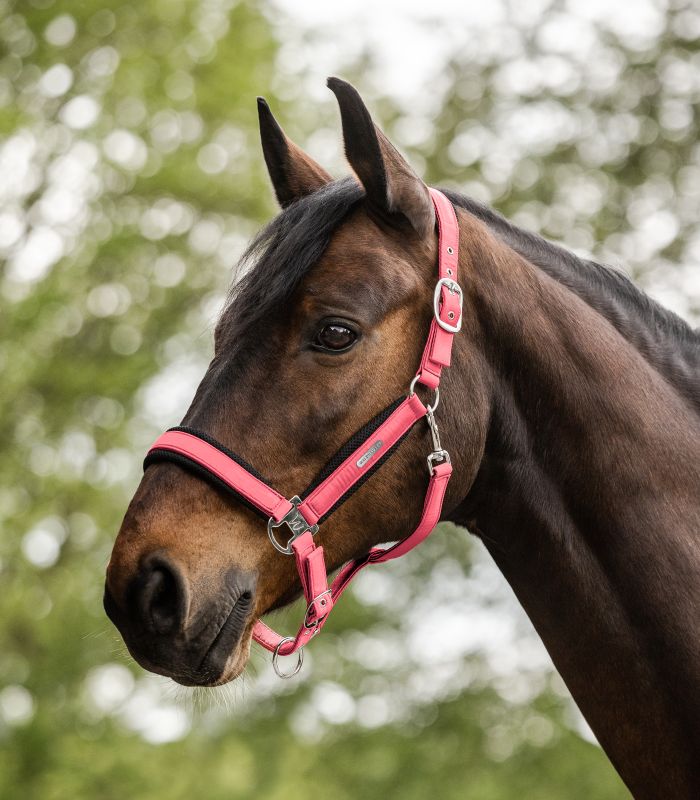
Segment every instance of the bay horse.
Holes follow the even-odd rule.
[[[456,213],[463,303],[461,332],[455,336],[451,367],[442,378],[439,417],[443,447],[451,454],[453,474],[441,516],[481,538],[526,611],[587,721],[635,798],[700,799],[700,333],[650,299],[618,272],[584,259],[514,226],[486,206],[445,190]],[[438,239],[432,194],[373,121],[358,92],[335,77],[328,82],[340,106],[346,154],[355,176],[337,181],[286,137],[263,100],[258,100],[263,153],[281,212],[255,239],[244,259],[247,271],[235,285],[214,332],[214,355],[181,425],[237,452],[287,498],[307,484],[368,419],[408,392],[433,315]],[[264,613],[292,602],[301,592],[295,564],[272,547],[254,510],[179,463],[157,461],[148,466],[122,523],[107,570],[105,607],[139,664],[186,685],[218,685],[238,677],[248,660],[253,628]],[[426,485],[425,456],[430,444],[430,428],[416,424],[370,478],[332,514],[317,535],[332,571],[383,543],[403,539],[419,519]]]

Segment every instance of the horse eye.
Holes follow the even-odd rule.
[[[340,352],[347,350],[354,344],[357,339],[357,335],[355,331],[344,325],[339,323],[330,323],[321,328],[317,334],[314,344],[317,349],[325,351]]]

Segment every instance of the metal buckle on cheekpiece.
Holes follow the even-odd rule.
[[[318,628],[330,611],[332,596],[331,590],[327,589],[318,595],[308,604],[303,623],[305,628],[309,630],[314,630],[314,634],[318,629]],[[325,613],[309,622],[309,618],[314,607],[318,600],[322,606],[329,606]]]
[[[296,539],[308,530],[314,536],[318,531],[318,525],[312,525],[307,522],[303,515],[298,509],[302,501],[297,495],[289,499],[293,507],[278,523],[270,516],[267,526],[269,539],[275,548],[280,552],[287,555],[292,555],[293,551],[291,545]],[[291,537],[287,542],[286,546],[281,545],[274,536],[274,529],[280,527],[286,524],[292,533]]]
[[[434,315],[437,323],[442,329],[450,333],[458,333],[461,329],[462,323],[463,293],[459,284],[455,281],[449,278],[441,278],[437,283],[435,287],[433,302]],[[457,294],[459,301],[459,317],[456,322],[452,324],[441,319],[440,314],[440,307],[441,291],[443,286],[452,294]],[[449,312],[453,317],[454,312]]]

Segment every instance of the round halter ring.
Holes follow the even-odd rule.
[[[274,651],[272,657],[272,665],[274,670],[278,677],[285,679],[293,677],[300,671],[303,664],[303,648],[300,648],[297,652],[298,659],[297,663],[292,671],[288,673],[281,672],[279,665],[280,649],[287,642],[294,641],[294,637],[285,637],[279,642]]]
[[[430,411],[434,413],[437,408],[439,404],[440,398],[440,394],[439,387],[434,388],[434,404],[426,406]],[[420,376],[416,375],[412,380],[409,387],[409,391],[408,396],[411,397],[415,394],[415,387],[418,381]]]

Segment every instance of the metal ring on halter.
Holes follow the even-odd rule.
[[[427,407],[430,411],[434,412],[437,408],[439,404],[440,396],[439,387],[434,388],[434,406],[427,405]],[[411,397],[415,394],[415,387],[418,381],[419,381],[420,375],[416,375],[412,380],[409,387],[409,391],[408,396]]]
[[[298,509],[302,502],[299,496],[295,496],[290,499],[292,507],[288,513],[277,523],[272,516],[269,518],[267,526],[268,534],[270,540],[274,547],[281,553],[288,555],[293,555],[292,542],[308,530],[314,535],[319,531],[318,525],[314,524],[309,524]],[[285,547],[277,541],[273,530],[279,527],[286,524],[292,533]]]
[[[272,657],[272,665],[274,670],[278,677],[285,679],[295,676],[300,670],[303,664],[303,648],[301,648],[297,651],[298,661],[292,672],[285,673],[280,670],[278,662],[280,655],[280,648],[287,642],[294,642],[294,637],[285,637],[279,642],[274,651]]]
[[[426,406],[430,413],[434,413],[439,405],[440,398],[440,394],[439,387],[436,387],[434,391],[434,404]]]

